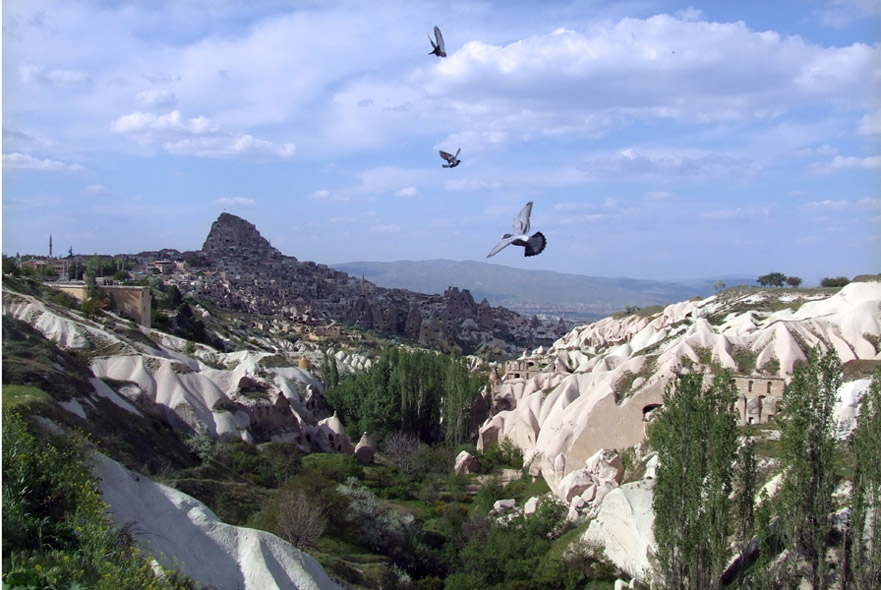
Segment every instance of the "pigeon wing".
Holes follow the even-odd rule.
[[[440,30],[436,25],[434,28],[434,32],[438,49],[439,49],[441,56],[446,56],[444,39]]]
[[[439,153],[442,158],[448,162],[452,162],[455,160],[455,156],[449,153],[439,149]]]
[[[497,244],[493,248],[487,256],[488,258],[493,256],[506,247],[515,241],[518,238],[509,234],[505,234],[504,238]]]
[[[546,238],[541,232],[537,232],[529,237],[524,243],[525,247],[524,256],[528,257],[538,255],[545,249],[546,243]]]
[[[530,226],[530,219],[533,202],[529,201],[523,208],[513,222],[513,235],[524,235],[528,234]]]

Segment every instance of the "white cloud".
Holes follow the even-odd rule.
[[[41,159],[22,153],[15,152],[2,155],[3,168],[10,170],[26,170],[50,172],[74,172],[83,170],[82,166],[78,164],[71,164],[56,160],[46,159]]]
[[[858,133],[862,135],[868,135],[881,134],[881,109],[872,113],[864,115],[860,120],[858,127]]]
[[[353,224],[359,221],[356,217],[331,217],[328,221],[332,224],[340,225],[347,224]]]
[[[19,68],[22,80],[26,83],[34,82],[56,86],[65,87],[72,87],[81,86],[90,83],[91,79],[90,75],[84,72],[72,70],[60,70],[56,69],[45,71],[39,67],[30,65],[26,65]]]
[[[745,207],[743,208],[729,208],[716,210],[702,213],[701,217],[710,221],[723,221],[721,222],[734,221],[751,220],[769,217],[770,211],[768,207]]]
[[[143,105],[149,108],[165,109],[173,107],[177,104],[177,97],[171,90],[165,89],[149,89],[138,93],[136,99]]]
[[[849,206],[849,201],[845,200],[839,200],[827,199],[827,200],[807,202],[800,206],[805,210],[817,212],[838,210],[843,209]]]
[[[667,191],[651,191],[644,193],[643,198],[650,201],[665,200],[674,197],[674,193]]]
[[[344,194],[333,193],[324,189],[313,192],[309,197],[310,200],[323,201],[332,201],[345,202],[350,200],[350,197]]]
[[[715,176],[752,174],[757,166],[752,161],[746,158],[714,153],[672,151],[639,153],[635,149],[629,148],[613,154],[594,157],[579,165],[578,169],[592,178],[618,178],[684,176]]]
[[[835,171],[849,169],[881,169],[881,156],[858,157],[850,156],[835,156],[830,162],[822,162],[813,164],[811,168],[816,173],[829,173]]]
[[[255,199],[247,197],[222,197],[212,201],[212,205],[227,207],[253,207],[257,204]]]
[[[794,155],[798,157],[825,156],[831,156],[837,154],[837,149],[828,144],[824,144],[819,146],[802,148],[794,152]]]
[[[401,231],[401,227],[395,224],[382,224],[380,225],[372,226],[369,230],[370,232],[383,233],[398,233]]]
[[[408,198],[412,198],[418,196],[419,192],[417,188],[413,186],[409,186],[401,189],[396,192],[395,195],[401,197]]]
[[[112,130],[131,137],[141,144],[161,144],[164,150],[171,154],[216,158],[247,157],[288,159],[294,156],[295,148],[293,143],[279,144],[255,138],[248,134],[237,136],[222,132],[217,125],[204,116],[185,119],[177,109],[166,114],[158,115],[138,111],[118,118],[112,124]]]

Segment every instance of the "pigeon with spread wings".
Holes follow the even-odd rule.
[[[442,150],[438,150],[440,155],[447,163],[442,165],[445,168],[451,168],[455,167],[460,164],[460,160],[458,158],[459,153],[461,152],[461,148],[457,149],[455,156],[449,153]]]
[[[433,50],[428,54],[431,55],[433,54],[439,57],[446,57],[444,41],[443,37],[439,28],[435,25],[434,30],[435,39],[432,41],[430,34],[429,37]]]
[[[546,245],[546,238],[540,231],[528,236],[530,228],[530,217],[533,203],[530,200],[513,221],[513,234],[504,234],[502,239],[490,252],[486,257],[492,257],[507,246],[511,244],[524,247],[524,256],[528,257],[540,254],[544,249]]]

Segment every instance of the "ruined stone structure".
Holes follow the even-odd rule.
[[[116,308],[121,314],[133,320],[140,325],[149,327],[151,315],[151,299],[148,287],[116,285],[99,285],[98,290],[102,293],[109,293],[113,300]],[[87,288],[85,283],[81,281],[76,282],[52,283],[53,287],[71,295],[81,301],[86,297]]]
[[[778,412],[778,405],[782,399],[786,381],[776,377],[754,376],[738,376],[730,379],[738,394],[738,400],[735,404],[735,409],[738,414],[740,425],[751,424],[762,424],[770,422]]]

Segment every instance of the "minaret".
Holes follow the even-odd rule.
[[[50,233],[49,242],[49,259],[53,258],[52,257],[52,251],[53,247],[52,242],[52,236]]]

